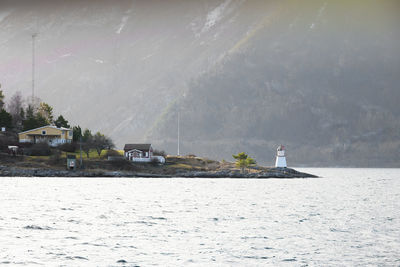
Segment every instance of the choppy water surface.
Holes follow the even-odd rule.
[[[400,265],[400,169],[303,169],[325,177],[320,179],[278,179],[256,180],[232,179],[167,179],[19,178],[0,178],[0,264],[87,266],[147,266],[151,265],[172,266],[212,266],[319,265]]]

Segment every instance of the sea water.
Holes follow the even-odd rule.
[[[0,265],[93,266],[305,266],[362,266],[369,265],[400,266],[400,169],[301,169],[323,177],[310,179],[198,179],[168,178],[164,179],[128,178],[0,178]]]

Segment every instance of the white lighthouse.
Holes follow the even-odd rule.
[[[275,167],[281,167],[286,168],[287,166],[287,164],[285,154],[285,147],[282,145],[280,145],[277,149],[277,151]]]

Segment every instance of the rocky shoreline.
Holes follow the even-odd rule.
[[[191,177],[202,178],[251,178],[255,179],[278,178],[319,178],[316,176],[311,174],[300,172],[290,168],[270,168],[266,171],[256,172],[242,173],[237,170],[232,170],[210,171],[193,171],[184,173],[180,173],[180,177],[186,177],[193,178]]]
[[[210,171],[193,171],[179,172],[174,175],[159,173],[146,173],[142,172],[120,171],[90,170],[81,170],[73,171],[38,168],[20,168],[0,166],[0,176],[3,177],[94,177],[103,177],[150,178],[170,178],[175,177],[180,178],[242,178],[255,179],[278,178],[317,178],[317,176],[311,174],[300,172],[290,168],[270,168],[265,171],[257,172],[241,173],[240,171],[227,169],[228,170]]]

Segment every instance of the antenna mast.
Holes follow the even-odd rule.
[[[178,157],[180,154],[180,107],[178,107],[178,137],[177,152]]]
[[[37,33],[33,33],[35,34],[32,34],[32,106],[34,103],[34,96],[35,78],[35,38],[37,37]]]

